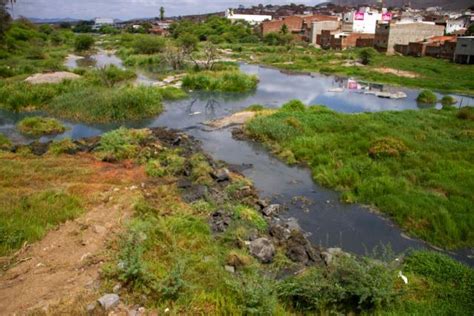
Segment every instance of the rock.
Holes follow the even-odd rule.
[[[96,234],[103,235],[107,232],[107,230],[104,226],[98,225],[94,225],[93,228],[93,230]]]
[[[278,204],[273,204],[266,207],[262,210],[262,213],[266,216],[273,216],[277,214],[280,210],[281,206]]]
[[[269,204],[267,200],[263,199],[259,199],[257,202],[258,206],[259,206],[263,209],[269,206]]]
[[[184,178],[182,178],[178,180],[176,184],[179,189],[186,189],[191,187],[192,185],[192,181],[189,181],[191,180]]]
[[[321,253],[321,257],[322,257],[326,265],[330,266],[332,262],[333,263],[335,258],[343,256],[349,256],[349,254],[341,250],[343,249],[339,248],[328,248],[327,250]]]
[[[118,294],[122,287],[122,285],[120,284],[116,284],[113,289],[113,293]]]
[[[95,301],[94,303],[88,304],[86,308],[86,310],[87,314],[91,314],[94,313],[95,310],[97,306],[97,304]]]
[[[189,188],[184,193],[182,197],[185,202],[187,203],[191,203],[206,197],[207,193],[208,195],[208,190],[206,186],[202,185],[194,185]]]
[[[319,261],[319,257],[315,249],[300,230],[292,230],[289,238],[286,244],[286,254],[288,258],[295,262],[304,263],[302,264],[308,265]]]
[[[99,304],[101,305],[104,310],[109,310],[119,305],[120,300],[119,296],[116,294],[105,294],[105,295],[98,299]]]
[[[233,266],[226,265],[225,268],[225,270],[231,273],[235,273],[235,267]]]
[[[45,154],[48,151],[49,147],[49,143],[42,143],[38,141],[32,142],[29,146],[32,153],[37,156],[41,156]]]
[[[212,231],[216,233],[225,232],[230,224],[232,220],[230,215],[222,211],[216,211],[211,215],[210,222],[211,227]]]
[[[25,82],[35,85],[36,84],[44,84],[48,83],[49,84],[60,83],[66,80],[75,80],[80,78],[82,77],[78,75],[70,72],[52,72],[54,73],[36,74],[31,76],[26,79],[25,78]]]
[[[272,261],[275,254],[275,248],[273,244],[269,239],[265,238],[260,238],[250,242],[249,249],[250,247],[250,253],[263,263],[269,263]]]
[[[218,182],[222,182],[230,180],[230,174],[229,170],[225,168],[222,168],[215,171],[211,174],[214,179]]]
[[[279,224],[272,224],[269,231],[270,235],[279,241],[285,241],[289,238],[291,234],[290,230],[286,228]]]

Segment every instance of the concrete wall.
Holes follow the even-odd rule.
[[[375,34],[377,21],[378,21],[382,19],[382,17],[381,13],[375,12],[365,12],[364,15],[364,19],[362,20],[358,20],[354,19],[353,24],[353,31],[354,33],[358,33]]]
[[[339,29],[340,27],[340,22],[338,21],[320,21],[316,22],[313,22],[312,24],[311,39],[311,43],[317,46],[319,46],[317,43],[317,36],[322,34],[322,30],[334,31]]]
[[[474,36],[469,36],[465,37],[458,37],[457,42],[454,58],[455,62],[469,64],[474,64]]]
[[[418,42],[434,36],[440,36],[444,35],[444,26],[437,25],[426,23],[400,23],[396,24],[381,24],[377,25],[375,40],[375,45],[377,49],[384,51],[388,54],[392,54],[396,51],[394,48],[396,44],[401,45],[406,45],[412,42]]]

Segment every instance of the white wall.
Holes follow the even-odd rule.
[[[259,24],[267,20],[272,20],[272,16],[268,15],[252,15],[238,14],[234,14],[231,10],[227,10],[225,15],[227,19],[234,20],[234,21],[243,20],[253,25]]]
[[[353,27],[353,32],[358,33],[362,33],[375,34],[376,26],[376,24],[378,20],[382,20],[382,14],[377,12],[369,11],[364,13],[364,17],[363,20],[357,20],[356,17],[356,13],[354,14]]]

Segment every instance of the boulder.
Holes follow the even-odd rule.
[[[106,311],[115,307],[119,305],[120,300],[119,296],[116,294],[105,294],[105,295],[98,299],[99,304],[101,305],[104,310],[106,310]]]
[[[266,207],[262,210],[263,215],[270,217],[271,216],[277,215],[280,210],[281,206],[278,204],[273,204]]]
[[[300,230],[292,230],[290,236],[287,241],[286,246],[287,251],[286,254],[288,258],[295,262],[298,262],[307,265],[320,261],[317,253],[315,249]]]
[[[230,215],[222,211],[216,211],[211,215],[210,222],[211,228],[213,232],[218,233],[225,232],[230,224],[232,220]]]
[[[222,182],[230,180],[230,174],[229,170],[225,168],[221,168],[212,172],[212,177],[218,182]]]
[[[261,262],[264,263],[269,263],[272,261],[275,254],[275,248],[273,244],[269,239],[265,238],[260,238],[250,242],[249,249],[250,247],[250,253],[255,257]]]
[[[205,198],[208,193],[208,190],[206,186],[202,185],[193,185],[193,186],[189,188],[184,192],[182,197],[185,202],[187,203],[191,203],[201,199]]]
[[[78,75],[70,72],[52,72],[54,73],[36,74],[31,76],[26,79],[25,78],[25,82],[32,84],[53,84],[60,83],[66,80],[75,80],[80,78],[82,77]]]

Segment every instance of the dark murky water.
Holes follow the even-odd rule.
[[[278,107],[285,102],[292,99],[299,99],[308,104],[323,104],[337,111],[350,113],[394,110],[419,109],[415,100],[419,90],[381,86],[374,89],[392,92],[403,91],[408,98],[398,100],[381,98],[349,89],[347,80],[333,76],[313,75],[297,75],[285,74],[277,70],[251,65],[241,65],[243,71],[258,75],[260,81],[257,91],[247,94],[192,93],[188,99],[166,104],[166,110],[160,117],[123,124],[124,126],[136,128],[149,127],[165,127],[184,130],[201,141],[205,150],[215,158],[231,164],[240,164],[252,166],[242,172],[252,180],[262,196],[271,198],[274,202],[281,203],[289,208],[284,216],[297,218],[302,228],[311,234],[311,241],[326,247],[339,247],[358,254],[370,253],[375,246],[388,245],[397,253],[407,249],[428,247],[425,243],[408,238],[388,220],[360,205],[340,203],[339,194],[315,184],[312,180],[310,171],[304,168],[288,166],[270,155],[261,145],[250,142],[237,141],[231,138],[230,130],[206,131],[201,123],[239,111],[252,104],[260,104],[270,107]],[[54,138],[81,138],[99,135],[106,131],[116,128],[121,124],[99,125],[77,124],[65,121],[66,125],[70,128],[66,133],[55,137],[43,137],[42,142]],[[22,117],[33,114],[18,114],[0,111],[0,131],[6,134],[17,143],[32,141],[15,131],[15,125]],[[107,64],[122,66],[120,58],[100,52],[95,58],[97,67]],[[474,249],[456,251],[450,255],[462,261],[474,266]],[[474,98],[455,96],[462,105],[474,105]],[[151,80],[142,74],[138,77],[147,83]],[[336,88],[343,88],[343,92],[328,92]],[[68,65],[76,65],[77,61],[68,60]]]

